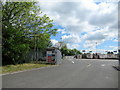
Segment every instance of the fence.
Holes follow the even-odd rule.
[[[118,54],[101,54],[97,55],[93,54],[78,54],[76,57],[76,59],[118,59]],[[75,56],[66,56],[68,57],[64,57],[64,59],[71,59]]]
[[[32,50],[30,51],[20,60],[20,62],[24,62],[24,63],[32,62],[32,61],[44,61],[47,62],[47,56],[46,56],[47,51],[46,50],[42,51],[42,50],[38,50],[39,51]],[[62,55],[61,55],[61,52],[58,49],[54,49],[54,55],[55,55],[55,57],[54,56],[52,56],[52,58],[51,59],[55,58],[56,63],[55,64],[61,64],[62,61]],[[52,54],[53,55],[53,54]]]

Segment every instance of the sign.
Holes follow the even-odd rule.
[[[52,51],[47,51],[47,62],[52,62]]]
[[[48,56],[48,60],[46,61],[51,62],[52,62],[52,56]]]
[[[47,51],[47,55],[52,55],[52,51]]]

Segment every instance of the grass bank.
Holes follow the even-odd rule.
[[[25,63],[25,64],[11,65],[8,65],[0,67],[0,74],[11,73],[13,72],[26,70],[35,68],[46,67],[51,66],[53,65],[40,64],[29,63]]]

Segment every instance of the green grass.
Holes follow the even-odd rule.
[[[46,67],[50,66],[52,65],[41,64],[27,63],[23,64],[13,65],[8,65],[0,67],[0,74],[11,73],[13,72],[26,70],[35,68]]]

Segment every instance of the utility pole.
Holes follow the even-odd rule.
[[[33,55],[34,58],[32,59],[36,61],[38,56],[38,50],[37,46],[38,48],[37,42],[38,44],[38,40],[36,35],[33,35],[29,36],[34,38],[34,57]]]
[[[38,35],[34,36],[36,37],[35,43],[36,41],[35,47],[36,56],[35,54],[36,57],[36,61],[38,61],[38,55],[39,49],[38,49],[39,37]]]
[[[96,55],[97,53],[97,41],[96,43]]]
[[[34,60],[36,60],[36,36],[34,34],[34,46],[35,44],[34,49]]]

